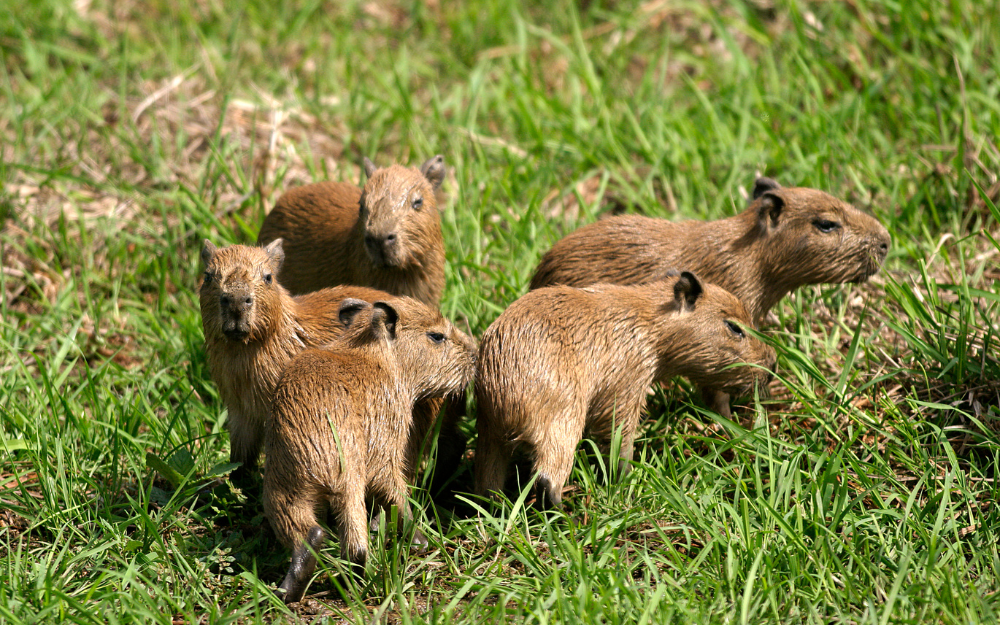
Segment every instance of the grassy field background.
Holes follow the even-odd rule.
[[[746,622],[995,623],[1000,607],[998,476],[1000,468],[1000,210],[1000,3],[868,0],[841,2],[755,1],[351,2],[16,0],[0,6],[0,424],[0,622],[270,622],[278,620],[369,622]],[[271,593],[288,563],[256,504],[216,480],[228,457],[225,412],[207,372],[195,288],[202,238],[221,244],[252,242],[265,212],[285,189],[319,179],[361,180],[360,158],[416,164],[437,152],[446,157],[444,228],[449,262],[443,312],[477,335],[525,289],[536,262],[557,238],[611,210],[678,218],[719,218],[742,210],[756,174],[825,190],[877,215],[894,237],[886,267],[868,284],[804,288],[780,304],[766,333],[779,352],[779,376],[768,402],[743,402],[731,422],[703,409],[684,380],[664,387],[652,398],[634,470],[622,483],[604,485],[581,458],[565,513],[537,514],[516,500],[488,513],[456,519],[414,490],[433,549],[421,555],[374,537],[369,583],[344,602],[323,573],[291,613]],[[331,542],[324,563],[335,572],[337,547]]]

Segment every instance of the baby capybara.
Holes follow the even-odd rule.
[[[368,524],[367,500],[397,507],[403,519],[411,518],[406,498],[422,434],[415,432],[413,409],[415,402],[461,391],[474,376],[475,343],[434,310],[413,299],[402,297],[372,305],[359,300],[344,300],[338,318],[350,328],[343,336],[321,349],[305,350],[288,364],[277,386],[265,444],[267,467],[264,480],[264,510],[279,540],[293,550],[291,566],[280,588],[287,603],[299,601],[316,564],[315,555],[325,535],[317,520],[317,511],[329,509],[337,519],[342,557],[352,563],[357,574],[363,572],[367,556]],[[417,531],[414,542],[427,543]]]
[[[201,255],[204,271],[199,294],[208,364],[222,400],[228,410],[227,428],[230,435],[230,461],[242,463],[232,477],[241,482],[253,474],[264,439],[264,425],[269,412],[275,384],[286,363],[304,348],[323,345],[341,334],[344,328],[337,315],[340,302],[350,297],[372,302],[390,298],[389,294],[374,289],[352,286],[340,286],[293,297],[275,279],[284,258],[282,240],[277,239],[264,248],[240,245],[218,248],[205,239]],[[426,410],[435,414],[440,407],[438,402]]]
[[[445,176],[444,158],[439,155],[427,160],[419,169],[393,165],[378,170],[366,157],[364,164],[367,180],[363,189],[346,182],[320,182],[291,189],[282,196],[264,220],[258,238],[259,245],[280,237],[284,239],[285,261],[278,278],[292,293],[299,294],[341,284],[365,286],[412,297],[432,306],[438,305],[444,286],[444,248],[436,192]]]
[[[684,272],[661,282],[631,286],[600,284],[583,289],[558,285],[532,291],[515,302],[489,327],[481,340],[475,386],[479,438],[475,458],[475,492],[481,496],[503,488],[509,462],[516,448],[524,445],[533,462],[539,505],[559,506],[563,487],[571,471],[576,447],[585,432],[597,440],[606,453],[615,430],[621,429],[620,466],[625,472],[632,457],[634,437],[650,384],[682,374],[694,383],[741,392],[768,380],[775,362],[775,351],[744,330],[752,324],[748,310],[735,296],[716,286],[701,282],[693,273]]]
[[[789,292],[807,284],[863,282],[879,270],[891,243],[887,230],[877,219],[824,192],[808,188],[784,188],[771,178],[758,178],[754,186],[753,199],[748,208],[736,216],[714,221],[672,221],[636,215],[612,216],[582,227],[563,238],[543,257],[530,284],[531,290],[557,284],[581,287],[596,283],[637,284],[659,280],[670,270],[688,270],[734,294],[745,304],[757,328],[770,309]],[[703,391],[710,405],[726,416],[730,415],[728,396],[708,387]]]

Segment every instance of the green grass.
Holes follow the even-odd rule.
[[[1000,184],[1000,2],[749,2],[418,3],[130,2],[41,0],[0,7],[0,390],[0,622],[269,622],[282,619],[409,622],[759,622],[954,623],[995,622],[1000,611],[998,473],[1000,469]],[[730,422],[701,408],[685,381],[666,387],[652,399],[632,474],[606,485],[581,451],[566,512],[538,514],[514,493],[505,505],[459,519],[413,492],[433,549],[423,555],[373,535],[370,581],[343,602],[328,575],[311,585],[312,601],[289,612],[272,593],[288,563],[258,507],[213,478],[229,470],[225,412],[207,372],[195,292],[201,238],[224,244],[253,241],[266,208],[289,186],[323,178],[360,180],[360,157],[414,163],[444,153],[449,169],[444,227],[449,258],[443,312],[478,335],[524,290],[539,256],[560,236],[614,208],[671,218],[717,218],[739,211],[758,171],[791,185],[819,187],[877,215],[894,236],[885,270],[868,285],[807,287],[784,300],[766,334],[779,352],[779,378],[770,401],[746,404]],[[321,565],[333,574],[341,567],[331,542]]]

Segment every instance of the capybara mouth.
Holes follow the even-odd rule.
[[[862,267],[853,281],[855,283],[863,283],[880,271],[888,252],[888,246],[878,249],[872,249],[869,254],[867,261],[863,263]]]
[[[229,339],[235,341],[245,341],[248,337],[250,333],[249,323],[243,322],[230,321],[224,324],[223,329],[223,334]]]
[[[378,268],[389,268],[395,266],[390,256],[388,255],[379,247],[368,244],[366,244],[366,250],[373,265]]]
[[[873,263],[862,267],[858,273],[850,282],[854,284],[861,284],[867,281],[879,271],[881,267],[881,263]]]
[[[730,385],[723,388],[722,391],[734,397],[748,397],[754,394],[755,388],[762,399],[770,397],[769,382],[773,379],[773,375],[770,371],[766,372],[762,369],[757,369],[757,373],[751,380],[743,382],[735,382]]]

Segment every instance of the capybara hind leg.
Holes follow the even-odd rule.
[[[481,428],[475,454],[474,468],[475,472],[474,489],[475,494],[481,496],[496,496],[492,493],[502,493],[508,467],[511,457],[511,450],[509,445],[492,437],[488,432]]]
[[[341,548],[341,557],[351,563],[353,573],[359,580],[364,578],[368,544],[368,529],[367,516],[363,492],[355,492],[347,495],[344,499],[344,508],[340,512],[338,524]]]
[[[576,448],[582,436],[584,418],[573,418],[564,414],[553,419],[548,428],[534,447],[534,470],[537,475],[536,484],[536,504],[540,509],[561,507],[562,490],[571,472]]]
[[[315,526],[310,529],[306,539],[294,545],[291,565],[283,581],[278,589],[283,595],[284,603],[292,603],[300,601],[307,585],[315,569],[316,563],[315,553],[319,550],[326,533],[319,526]]]

